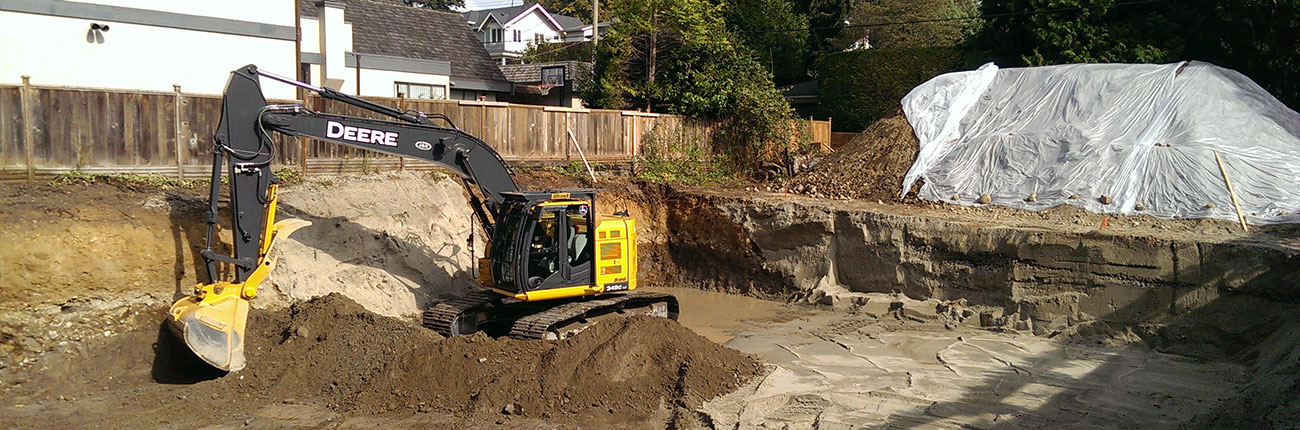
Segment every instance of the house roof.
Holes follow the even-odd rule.
[[[505,82],[505,78],[482,44],[465,24],[462,16],[457,13],[428,10],[404,5],[400,0],[334,0],[345,4],[344,17],[353,27],[353,52],[430,60],[441,60],[450,62],[450,77]],[[315,0],[297,0],[303,17],[319,17],[319,9]]]
[[[587,25],[583,21],[578,18],[564,15],[552,14],[552,16],[556,22],[560,24],[563,30],[570,30],[580,29]]]
[[[566,70],[566,76],[568,80],[578,80],[580,77],[590,73],[592,69],[591,63],[578,61],[558,61],[552,62],[521,64],[510,64],[500,66],[501,71],[510,82],[517,84],[524,84],[537,83],[541,82],[541,69],[545,67],[564,66]]]
[[[579,29],[586,25],[578,18],[550,13],[538,4],[515,6],[478,10],[467,11],[462,14],[471,27],[478,29],[490,17],[500,23],[507,23],[511,21],[535,7],[539,7],[561,30],[570,30]]]

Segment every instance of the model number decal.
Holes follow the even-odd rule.
[[[361,127],[347,126],[335,121],[327,121],[327,131],[326,136],[329,138],[346,140],[361,143],[374,144],[394,147],[398,145],[397,140],[400,133],[394,132],[389,132]]]
[[[610,283],[604,285],[604,292],[621,291],[628,290],[628,283],[625,282],[621,283]]]

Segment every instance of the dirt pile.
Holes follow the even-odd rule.
[[[365,412],[382,412],[399,405],[431,405],[452,413],[499,412],[508,407],[516,413],[581,412],[589,409],[644,416],[666,406],[697,406],[704,401],[735,389],[761,371],[761,366],[750,357],[711,342],[670,320],[640,316],[600,323],[573,338],[555,342],[492,339],[481,334],[424,345],[391,362],[369,388],[359,395],[355,407]]]
[[[897,201],[904,175],[915,160],[919,150],[919,142],[901,109],[893,114],[874,123],[858,135],[850,142],[807,171],[791,179],[773,190],[817,197],[867,199]]]
[[[60,428],[91,425],[162,424],[196,425],[230,419],[229,410],[247,411],[248,405],[307,405],[341,415],[432,412],[476,419],[496,419],[504,414],[551,418],[549,413],[614,416],[621,420],[645,420],[679,406],[693,407],[739,386],[763,370],[751,357],[714,344],[669,320],[647,317],[603,322],[570,339],[559,341],[525,341],[474,336],[445,339],[415,323],[379,316],[340,294],[331,294],[277,310],[254,310],[250,316],[246,347],[249,368],[225,376],[203,365],[148,315],[140,316],[140,328],[77,351],[45,357],[35,368],[4,370],[5,397],[13,400],[0,409],[0,427],[34,417]]]

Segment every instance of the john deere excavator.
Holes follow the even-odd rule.
[[[468,191],[473,212],[488,237],[485,254],[478,262],[478,280],[485,288],[452,301],[433,305],[423,315],[423,325],[449,337],[484,330],[520,338],[553,339],[569,336],[598,318],[633,313],[677,318],[677,300],[671,295],[637,291],[635,221],[626,214],[597,215],[594,189],[519,191],[511,170],[495,150],[481,140],[460,130],[444,115],[405,111],[259,70],[251,65],[232,71],[225,90],[221,118],[216,133],[207,219],[207,244],[201,252],[210,279],[171,305],[168,320],[173,330],[195,354],[213,367],[234,372],[244,368],[244,334],[250,301],[273,268],[276,260],[270,256],[277,240],[310,223],[298,220],[275,221],[278,180],[270,168],[276,149],[271,133],[305,137],[436,163],[458,174]],[[392,119],[380,120],[315,112],[300,105],[268,105],[259,85],[262,77],[311,91],[326,99],[346,103]],[[223,170],[228,177],[230,226],[223,227],[218,212]],[[218,227],[231,230],[233,255],[220,254],[212,248]],[[233,265],[232,280],[218,280],[219,264]]]

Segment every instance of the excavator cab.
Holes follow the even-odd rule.
[[[613,216],[598,217],[594,210],[595,190],[567,190],[558,191],[502,193],[506,200],[501,209],[500,231],[495,232],[489,257],[480,261],[491,266],[490,272],[481,274],[480,282],[504,295],[523,301],[547,300],[599,294],[608,292],[634,289],[634,253],[627,251],[634,226],[629,217]],[[597,282],[598,274],[618,274],[623,276],[602,278],[609,282]]]

